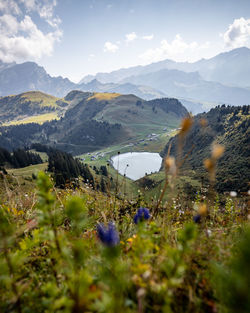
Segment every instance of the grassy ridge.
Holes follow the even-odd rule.
[[[94,95],[90,96],[87,100],[95,99],[99,101],[107,100],[111,100],[120,96],[122,95],[118,93],[94,93]]]
[[[30,91],[22,94],[3,97],[0,98],[0,122],[2,122],[4,126],[13,125],[18,125],[24,123],[31,123],[35,122],[40,123],[54,119],[58,118],[59,112],[61,115],[68,103],[65,99],[61,99],[38,91]]]
[[[29,102],[28,101],[35,103],[38,103],[40,107],[47,107],[58,108],[58,106],[57,101],[61,99],[60,98],[49,95],[39,91],[31,91],[29,92],[23,93],[19,96],[24,100],[21,101],[25,102]]]

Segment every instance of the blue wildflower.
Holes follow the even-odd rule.
[[[198,214],[193,217],[193,221],[196,223],[200,223],[201,221],[201,216],[202,215]]]
[[[103,224],[98,224],[97,227],[97,233],[99,238],[103,244],[107,246],[112,247],[113,247],[120,243],[118,242],[120,241],[118,232],[117,231],[113,222],[109,222],[108,226],[106,226]]]
[[[150,214],[148,209],[146,208],[144,208],[140,207],[137,212],[133,219],[135,224],[139,224],[137,223],[144,220],[148,220],[150,218]]]

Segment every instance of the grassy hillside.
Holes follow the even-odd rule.
[[[52,113],[48,113],[42,114],[34,115],[21,119],[20,120],[20,115],[18,120],[13,120],[9,122],[4,123],[1,125],[6,126],[17,125],[35,123],[42,124],[48,121],[57,120],[60,118],[56,112],[50,112]]]
[[[49,163],[43,163],[41,164],[31,165],[23,168],[15,169],[8,169],[8,173],[12,174],[15,177],[17,177],[21,179],[29,178],[31,181],[32,177],[32,173],[33,174],[37,175],[40,171],[44,171],[47,170],[48,164]]]
[[[221,106],[210,110],[209,112],[195,116],[191,130],[187,134],[182,143],[179,135],[171,139],[163,151],[163,156],[166,155],[171,144],[170,154],[177,157],[178,147],[183,146],[182,155],[189,155],[183,165],[183,171],[188,170],[193,170],[197,178],[201,181],[207,177],[207,173],[204,167],[204,160],[210,158],[213,145],[220,144],[224,146],[225,152],[219,160],[217,166],[217,189],[221,191],[229,191],[233,190],[246,191],[249,189],[250,170],[249,168],[250,160],[250,135],[249,131],[250,119],[249,106],[237,107],[229,107]],[[191,152],[191,147],[193,147]]]
[[[23,101],[27,102],[29,101],[33,103],[33,105],[39,104],[37,105],[40,107],[49,107],[53,108],[53,107],[57,108],[58,106],[57,102],[59,99],[59,98],[43,93],[39,91],[29,91],[31,92],[22,93],[20,96],[21,99],[25,99]]]
[[[65,109],[68,104],[66,100],[62,99],[43,93],[39,91],[32,91],[16,95],[14,95],[0,98],[0,122],[6,125],[12,124],[29,123],[39,121],[40,123],[52,119],[53,114],[53,119],[58,117]]]
[[[92,99],[96,99],[97,101],[110,100],[114,99],[120,96],[122,96],[118,93],[97,93],[99,92],[95,93],[91,96],[88,99],[88,101]]]
[[[152,133],[163,133],[163,130],[176,128],[179,124],[181,118],[187,114],[187,110],[183,107],[179,101],[175,99],[159,99],[158,102],[152,101],[145,101],[133,95],[105,94],[99,93],[87,94],[80,92],[78,93],[74,91],[65,98],[74,102],[77,96],[77,102],[67,110],[63,119],[56,124],[57,130],[51,137],[55,141],[73,145],[84,145],[92,148],[91,150],[97,150],[102,147],[119,143],[129,144],[147,136]],[[71,145],[68,151],[74,152]],[[89,151],[85,149],[81,152]],[[79,148],[76,153],[79,153]]]
[[[181,111],[181,107],[179,103],[175,99],[175,106],[179,112],[174,112],[174,109],[167,111],[169,112],[164,111],[164,105],[162,107],[158,104],[153,101],[144,101],[132,95],[125,95],[115,98],[110,105],[104,107],[104,109],[97,114],[95,118],[98,120],[104,120],[110,122],[116,121],[125,127],[131,129],[132,136],[145,135],[153,132],[157,132],[165,127],[173,128],[177,126],[180,120],[180,116],[184,116],[187,112],[185,109]],[[169,106],[169,102],[164,102],[164,100],[159,100],[167,107]]]

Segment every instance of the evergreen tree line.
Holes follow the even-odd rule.
[[[8,165],[15,168],[20,168],[25,167],[31,165],[43,163],[43,162],[39,154],[30,152],[23,149],[20,149],[14,150],[12,154],[8,151],[5,149],[0,147],[0,166],[2,167]]]
[[[38,152],[42,152],[49,153],[55,151],[55,149],[50,146],[39,143],[32,143],[30,147],[30,149],[33,149],[37,151]]]
[[[71,183],[72,181],[76,182],[77,177],[82,177],[84,182],[91,184],[94,188],[94,179],[91,173],[87,164],[83,164],[79,159],[74,159],[72,155],[58,150],[50,150],[48,153],[49,158],[48,159],[48,171],[54,173],[55,186],[63,188],[66,183]]]
[[[57,129],[55,121],[49,121],[51,122],[46,122],[41,125],[36,123],[20,124],[21,125],[1,126],[0,129],[0,146],[10,151],[15,149],[20,148],[31,145],[32,142],[36,141],[42,143],[48,143],[48,137],[53,133],[57,131]]]
[[[97,175],[101,175],[101,179],[99,184],[97,181],[96,185],[96,189],[101,191],[102,192],[106,193],[107,191],[107,184],[108,184],[107,180],[109,180],[109,184],[110,188],[113,180],[112,177],[108,177],[108,171],[106,166],[105,165],[101,165],[99,169],[95,166],[94,165],[93,169]]]
[[[100,169],[99,169],[95,166],[94,165],[93,169],[97,175],[102,175],[107,177],[108,175],[107,167],[104,165],[100,166]]]

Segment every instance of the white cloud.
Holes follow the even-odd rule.
[[[0,10],[3,14],[20,15],[26,15],[35,12],[39,15],[41,19],[43,19],[47,22],[53,27],[57,27],[61,21],[58,17],[54,16],[54,9],[57,5],[57,1],[55,0],[1,0],[0,3]],[[22,8],[24,9],[25,12],[22,12]]]
[[[62,34],[60,30],[56,30],[52,32],[45,34],[37,28],[36,24],[32,20],[30,16],[25,16],[24,19],[19,22],[16,18],[12,16],[7,16],[5,15],[1,17],[0,24],[0,59],[5,62],[20,61],[31,59],[38,59],[45,55],[51,55],[53,51],[54,45],[55,42],[60,40]],[[6,23],[7,17],[10,22]]]
[[[136,39],[137,37],[136,33],[134,32],[130,33],[125,35],[126,39],[126,41],[127,43],[132,41]]]
[[[145,61],[156,62],[168,58],[172,59],[176,61],[193,61],[197,54],[197,50],[204,50],[209,48],[210,44],[209,42],[203,43],[205,44],[200,45],[195,41],[188,43],[184,41],[180,34],[177,34],[171,43],[166,40],[167,39],[162,40],[159,47],[146,50],[143,54],[139,55],[140,58]]]
[[[154,36],[153,34],[149,35],[146,35],[142,37],[142,39],[147,40],[151,40],[155,37]]]
[[[54,15],[54,8],[56,5],[56,0],[15,0],[17,1],[9,0],[0,0],[0,26],[0,60],[5,62],[22,61],[33,59],[36,60],[40,58],[44,55],[52,55],[55,42],[60,41],[63,32],[59,29],[60,19]],[[35,12],[39,15],[40,19],[45,21],[51,26],[51,31],[44,32],[37,27],[31,16]]]
[[[16,1],[14,0],[1,0],[0,3],[0,11],[3,13],[8,14],[12,14],[17,15],[21,14],[21,11]]]
[[[35,10],[36,6],[36,1],[34,0],[19,0],[20,2],[24,4],[24,5],[28,11],[32,11]]]
[[[227,30],[223,35],[224,43],[229,47],[235,48],[243,46],[248,44],[250,40],[250,19],[246,19],[242,17],[234,20],[232,24],[230,24]]]
[[[28,13],[31,12],[35,12],[39,14],[40,18],[45,20],[50,26],[54,27],[58,27],[61,22],[60,18],[56,16],[54,16],[54,9],[57,5],[57,1],[55,0],[19,0],[24,6]]]
[[[110,52],[114,53],[120,48],[115,44],[112,43],[108,41],[106,43],[105,41],[104,48],[104,52]]]
[[[17,33],[18,29],[18,23],[15,17],[9,14],[5,14],[1,16],[0,17],[0,25],[1,35],[8,36],[12,34],[13,34]]]

